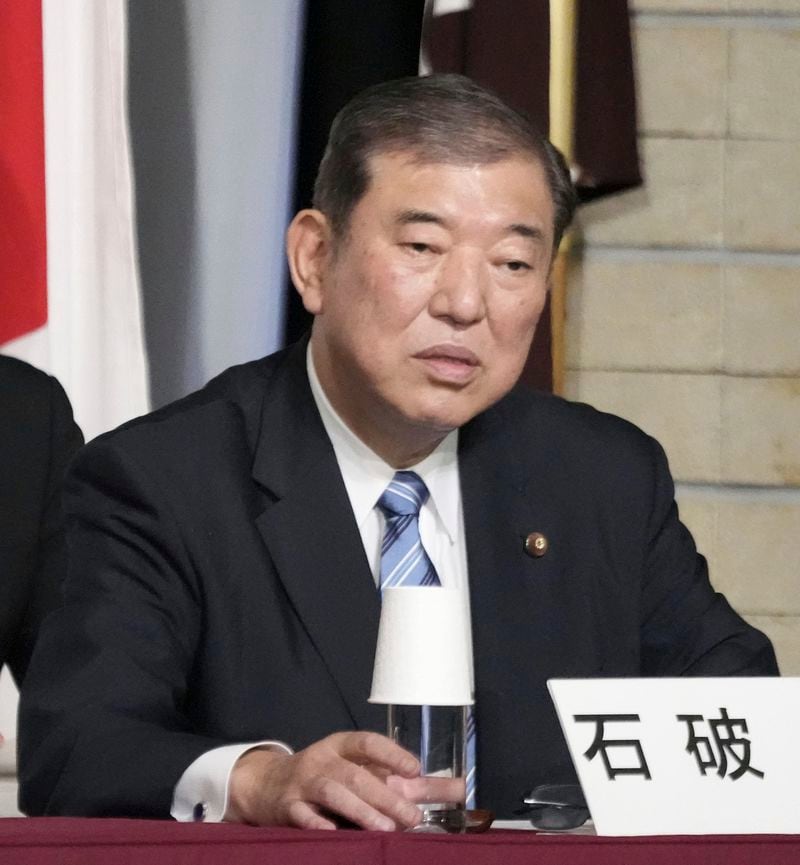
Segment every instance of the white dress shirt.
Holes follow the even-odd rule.
[[[429,496],[420,511],[419,526],[422,543],[433,563],[443,588],[463,590],[465,630],[470,628],[466,549],[458,465],[458,429],[446,436],[433,452],[416,465],[408,468],[420,476],[429,490]],[[331,405],[315,372],[310,342],[307,354],[307,370],[312,393],[326,432],[331,442],[376,585],[380,576],[380,549],[386,520],[376,503],[397,471],[368,447],[350,430]],[[229,778],[236,761],[247,751],[257,747],[276,747],[292,754],[292,749],[283,742],[271,741],[235,744],[213,749],[201,755],[186,769],[175,787],[171,813],[176,820],[187,821],[192,820],[221,821],[227,808]]]

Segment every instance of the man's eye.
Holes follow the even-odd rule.
[[[531,266],[527,262],[519,260],[512,260],[507,262],[506,261],[506,266],[510,271],[514,272],[518,272],[522,271],[531,270]]]
[[[405,244],[405,247],[411,252],[420,254],[425,253],[431,251],[431,247],[427,243],[421,242],[410,242]]]

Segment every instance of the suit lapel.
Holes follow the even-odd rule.
[[[381,730],[385,727],[384,707],[368,704],[380,608],[378,595],[335,456],[311,395],[305,368],[306,340],[294,347],[269,384],[255,453],[253,476],[273,499],[255,521],[289,598],[339,690],[357,727]]]

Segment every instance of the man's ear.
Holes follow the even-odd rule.
[[[316,315],[322,312],[325,278],[332,256],[332,234],[329,222],[321,211],[314,209],[305,209],[297,213],[288,228],[286,236],[286,250],[289,267],[293,284],[300,295],[305,308],[309,313]]]

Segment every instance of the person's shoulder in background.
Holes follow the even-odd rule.
[[[83,441],[83,436],[73,417],[71,406],[64,390],[55,378],[16,358],[0,356],[0,665],[8,663],[18,683],[24,678],[41,620],[59,603],[61,582],[66,566],[66,550],[63,537],[61,501],[61,485],[66,468]]]
[[[21,453],[28,451],[41,442],[55,439],[54,444],[62,444],[73,452],[83,443],[83,437],[73,419],[71,405],[61,384],[52,376],[26,362],[0,354],[0,440],[3,462],[7,465],[8,447],[12,446]]]

